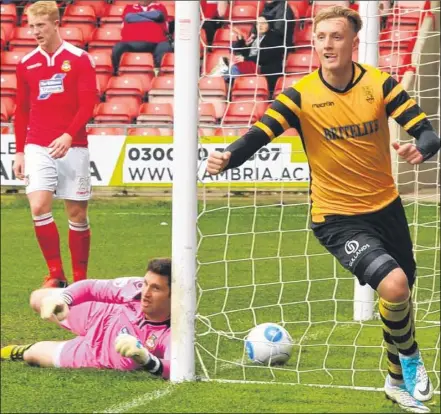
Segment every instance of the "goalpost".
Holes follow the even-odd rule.
[[[198,101],[213,101],[198,92],[198,79],[209,77],[205,65],[210,52],[205,44],[201,61],[199,54],[199,32],[204,21],[200,19],[198,2],[180,0],[176,5],[175,55],[175,100],[172,253],[173,266],[172,295],[172,351],[171,380],[175,382],[198,379],[225,381],[264,382],[357,388],[371,390],[382,386],[386,372],[386,356],[381,339],[381,326],[376,313],[376,297],[369,287],[361,288],[318,243],[309,230],[308,166],[298,137],[287,135],[275,140],[242,167],[213,179],[204,174],[203,157],[216,148],[224,148],[236,138],[213,134],[205,137],[198,133],[198,127],[208,127],[198,120]],[[437,393],[440,389],[440,266],[439,155],[414,169],[393,155],[392,168],[405,205],[414,245],[418,276],[414,291],[417,325],[417,339]],[[400,78],[403,85],[423,108],[439,134],[440,122],[440,55],[432,45],[439,41],[439,26],[432,28],[432,17],[427,16],[420,23],[408,71]],[[253,326],[266,322],[279,323],[289,331],[295,343],[292,357],[286,365],[276,367],[254,366],[246,357],[244,339]],[[378,56],[383,38],[379,36],[378,1],[361,1],[359,11],[364,21],[358,60],[379,67]],[[236,137],[240,129],[252,124],[251,116],[232,124],[223,116],[220,126]],[[412,140],[395,122],[390,121],[391,140],[406,142]],[[400,55],[402,38],[389,40],[393,54]],[[439,15],[439,2],[432,2],[431,13]],[[401,69],[391,58],[389,70]],[[224,106],[228,106],[230,100],[225,97]],[[227,86],[227,92],[231,92],[231,81]],[[257,87],[252,104],[258,94]]]

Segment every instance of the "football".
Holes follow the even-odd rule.
[[[289,333],[282,327],[274,323],[265,323],[258,325],[251,330],[245,339],[245,345],[247,354],[250,360],[261,365],[278,365],[286,363],[291,356],[293,348],[293,341]]]

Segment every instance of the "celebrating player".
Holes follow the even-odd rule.
[[[52,288],[40,289],[32,293],[30,301],[32,307],[43,319],[51,320],[79,336],[69,341],[47,341],[26,345],[10,345],[1,349],[1,360],[23,360],[32,365],[43,367],[84,368],[107,368],[119,370],[128,370],[143,369],[155,375],[169,378],[171,287],[171,259],[155,259],[150,261],[144,278],[121,278],[113,280],[87,280],[72,284],[67,288]]]
[[[348,8],[336,6],[318,12],[314,22],[314,40],[321,67],[279,95],[260,121],[256,122],[246,134],[227,147],[225,152],[212,152],[208,159],[207,172],[215,174],[241,165],[262,147],[291,127],[296,128],[302,139],[309,163],[311,177],[312,229],[318,239],[339,261],[342,265],[356,276],[362,285],[369,284],[379,295],[379,306],[388,358],[388,374],[384,388],[387,396],[405,409],[415,412],[429,412],[421,402],[429,400],[433,394],[433,388],[424,366],[415,337],[415,317],[412,310],[411,290],[414,284],[416,266],[409,229],[402,203],[391,173],[390,139],[387,118],[392,117],[412,136],[417,139],[417,143],[391,144],[399,156],[411,164],[418,164],[436,154],[440,147],[440,140],[423,111],[394,78],[376,68],[352,62],[352,54],[359,44],[358,33],[362,25],[359,14]]]
[[[52,215],[53,194],[64,200],[69,223],[69,246],[71,254],[74,281],[86,279],[90,244],[90,233],[87,210],[89,198],[91,194],[89,152],[85,125],[91,119],[97,98],[97,83],[93,61],[86,52],[61,39],[59,31],[60,15],[55,1],[40,1],[27,8],[30,27],[39,45],[36,49],[23,57],[17,68],[17,90],[15,120],[16,156],[13,171],[18,179],[25,179],[26,191],[29,201],[37,239],[50,272],[44,282],[43,287],[62,287],[67,285],[60,253],[59,233]]]

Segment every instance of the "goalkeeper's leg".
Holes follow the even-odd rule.
[[[28,345],[10,345],[1,349],[1,360],[4,361],[8,360],[15,361],[24,361],[31,365],[43,367],[52,367],[57,366],[56,362],[59,357],[59,354],[66,341],[46,341]]]

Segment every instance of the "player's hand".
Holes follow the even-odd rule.
[[[69,311],[69,307],[62,297],[58,295],[48,295],[42,299],[40,310],[40,315],[42,319],[47,320],[53,320],[54,316],[60,322],[64,320],[68,315]]]
[[[392,146],[396,151],[399,156],[405,160],[410,164],[414,165],[423,162],[423,156],[417,148],[415,144],[408,143],[401,145],[397,142],[392,142]]]
[[[72,138],[69,134],[65,133],[59,137],[52,141],[52,142],[49,146],[50,149],[49,154],[52,158],[57,159],[64,157],[69,149],[70,149],[72,142]]]
[[[142,342],[135,337],[129,334],[123,333],[124,334],[119,334],[115,340],[115,349],[121,356],[131,358],[136,362],[141,365],[146,365],[150,360],[150,354],[147,349],[143,347]]]
[[[207,172],[211,174],[212,175],[216,175],[223,171],[223,170],[227,165],[229,162],[231,156],[231,152],[227,151],[228,152],[222,152],[214,151],[209,155],[207,165]]]
[[[15,175],[19,180],[23,180],[25,176],[24,173],[24,153],[16,153],[14,162],[13,171]]]

